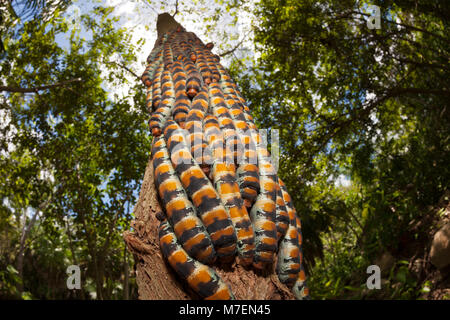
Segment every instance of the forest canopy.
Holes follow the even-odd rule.
[[[358,298],[398,299],[450,298],[450,290],[435,296],[434,291],[449,284],[435,279],[436,271],[445,279],[446,271],[440,271],[428,261],[433,233],[449,220],[450,142],[449,23],[450,5],[443,1],[341,1],[277,0],[241,1],[230,0],[162,1],[12,1],[1,4],[0,89],[0,298],[33,299],[137,299],[132,256],[128,253],[121,234],[129,228],[150,152],[151,140],[145,103],[145,89],[139,78],[156,37],[156,17],[159,12],[169,12],[190,31],[194,31],[204,42],[215,42],[213,52],[219,55],[243,93],[259,128],[279,131],[280,157],[278,173],[287,184],[302,222],[305,260],[313,299]],[[385,266],[383,290],[369,291],[366,286],[366,267],[383,262]],[[66,268],[70,265],[79,265],[84,283],[81,290],[66,290]],[[369,28],[368,20],[375,16],[371,6],[379,8],[379,28]]]

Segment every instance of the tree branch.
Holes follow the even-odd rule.
[[[174,16],[179,12],[178,9],[178,0],[176,0],[175,7],[175,11],[173,15],[172,16],[172,17],[176,17]]]
[[[148,0],[143,0],[144,3],[152,10],[157,14],[159,13],[146,1]]]
[[[238,44],[231,49],[219,54],[217,54],[221,57],[223,57],[227,55],[235,52],[235,50],[237,50],[240,45],[241,47],[241,45],[246,38],[247,35],[243,35],[245,36],[238,42]]]
[[[141,77],[140,77],[134,72],[126,66],[123,64],[119,62],[115,61],[105,61],[105,63],[110,64],[114,64],[122,68],[130,73],[139,80],[139,82],[141,81]]]
[[[38,91],[40,91],[57,87],[63,87],[70,83],[83,81],[82,80],[82,78],[77,78],[69,80],[68,80],[53,84],[49,85],[40,86],[31,88],[11,87],[9,86],[0,86],[0,91],[14,92],[25,93],[38,93]]]

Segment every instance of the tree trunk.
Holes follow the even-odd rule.
[[[181,300],[199,298],[177,279],[175,273],[164,261],[159,247],[158,232],[159,221],[155,218],[156,213],[162,210],[158,201],[157,194],[154,184],[152,160],[150,160],[147,166],[138,201],[134,209],[135,217],[131,224],[135,232],[124,232],[124,238],[129,250],[133,255],[136,263],[136,280],[138,288],[139,299],[160,300]],[[267,274],[258,273],[252,269],[248,270],[239,265],[235,264],[227,270],[213,266],[214,269],[229,286],[237,299],[273,300],[286,299],[295,299],[287,287],[280,283],[274,270]]]
[[[180,282],[171,267],[163,260],[159,245],[158,232],[159,222],[156,217],[156,213],[162,211],[158,199],[153,176],[153,164],[150,159],[147,166],[138,201],[134,209],[135,219],[131,224],[135,232],[126,231],[123,236],[129,251],[133,254],[136,265],[136,280],[138,288],[139,299],[146,299],[157,300],[161,299],[174,300],[197,299],[198,297],[186,286]],[[250,269],[246,269],[235,263],[226,269],[212,266],[225,283],[229,285],[237,299],[254,299],[265,300],[294,299],[293,295],[287,287],[280,283],[273,267],[271,271],[263,273]],[[176,29],[179,25],[168,13],[159,15],[157,25],[158,39],[168,31]]]

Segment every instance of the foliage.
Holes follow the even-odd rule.
[[[448,163],[450,154],[448,59],[450,53],[447,16],[450,12],[450,6],[440,1],[432,1],[422,5],[412,1],[285,1],[260,0],[256,9],[254,25],[256,51],[259,55],[250,71],[243,72],[243,65],[235,60],[232,69],[242,88],[260,127],[279,129],[282,154],[280,170],[290,189],[295,190],[294,199],[302,220],[305,243],[305,256],[312,274],[313,289],[336,284],[339,279],[346,281],[365,264],[369,266],[384,249],[398,255],[404,251],[412,236],[408,229],[412,220],[420,218],[426,206],[434,204],[449,186],[450,174]],[[366,22],[371,13],[367,9],[368,4],[379,5],[381,13],[381,29],[369,29]],[[353,191],[342,197],[342,177],[351,180]],[[328,294],[316,289],[319,298],[340,295],[337,291]],[[324,259],[312,270],[317,257]],[[350,241],[348,232],[355,233],[356,237]],[[337,241],[328,240],[332,235]]]
[[[20,292],[29,289],[33,298],[68,298],[65,283],[67,265],[76,264],[83,268],[83,279],[95,282],[95,298],[120,298],[125,294],[116,290],[122,285],[124,263],[127,263],[121,232],[129,227],[131,216],[130,207],[134,204],[147,161],[150,142],[146,129],[146,118],[141,86],[136,78],[129,82],[128,71],[110,62],[110,53],[124,65],[134,62],[136,48],[130,46],[127,30],[113,27],[117,19],[109,17],[112,9],[97,7],[92,13],[81,17],[82,25],[70,31],[66,48],[54,39],[69,31],[67,21],[58,13],[50,21],[32,20],[20,24],[20,30],[11,30],[11,37],[5,40],[7,56],[1,61],[2,79],[9,92],[3,97],[2,110],[7,124],[2,127],[1,181],[2,221],[9,221],[2,229],[2,234],[8,228],[14,229],[15,233],[6,235],[10,245],[5,250],[10,254],[2,258],[2,265],[16,264],[22,283],[18,287]],[[132,85],[126,97],[109,99],[103,79],[110,84]],[[36,88],[49,84],[57,84],[50,89],[38,90],[30,95],[13,91],[18,88]],[[80,292],[78,297],[87,296],[88,292]]]

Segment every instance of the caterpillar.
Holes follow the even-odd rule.
[[[286,233],[288,229],[290,220],[289,216],[283,196],[281,188],[279,184],[279,178],[276,179],[278,179],[278,183],[276,185],[276,217],[277,235],[277,239],[280,240]],[[298,221],[297,226],[299,222],[300,221]]]
[[[164,44],[164,58],[163,56],[164,68],[167,70],[171,70],[174,61],[173,60],[173,55],[169,40]]]
[[[219,84],[217,83],[211,83],[209,87],[209,91],[210,101],[212,109],[212,113],[218,118],[225,142],[227,146],[227,151],[232,152],[233,156],[234,163],[237,164],[241,163],[243,154],[243,146],[237,134],[236,129],[229,113]]]
[[[152,98],[153,108],[156,109],[159,107],[159,103],[161,102],[161,79],[164,68],[162,64],[160,64],[156,69],[153,80],[152,81]]]
[[[211,163],[211,158],[207,148],[207,144],[204,137],[203,130],[203,120],[208,107],[208,97],[205,88],[202,88],[202,91],[196,95],[192,102],[192,109],[189,111],[186,122],[186,129],[189,133],[187,139],[190,144],[191,148],[191,153],[196,161],[198,162],[205,174],[209,174],[209,166]]]
[[[196,65],[198,68],[205,84],[208,85],[212,82],[212,74],[207,63],[207,60],[205,59],[201,45],[195,45],[195,43],[193,47],[196,57]]]
[[[276,206],[274,199],[275,197],[275,183],[271,177],[272,173],[267,165],[263,163],[259,166],[260,174],[260,187],[261,191],[251,209],[250,214],[254,226],[256,245],[254,263],[254,267],[260,269],[273,262],[273,257],[277,250],[277,235],[275,222],[276,218],[275,214]]]
[[[184,55],[180,42],[175,40],[179,40],[180,37],[178,32],[173,35],[174,39],[171,42],[171,48],[175,59],[174,60],[180,61]]]
[[[250,211],[250,216],[254,226],[256,247],[254,257],[254,267],[260,269],[273,262],[273,257],[277,250],[276,217],[276,181],[275,183],[276,174],[270,162],[268,153],[260,146],[262,142],[260,136],[256,132],[256,137],[259,138],[256,142],[259,168],[259,185],[260,193],[257,197]],[[219,85],[215,83],[210,85],[210,92],[212,91],[212,95],[221,98],[220,90],[213,91]],[[216,107],[216,111],[219,115],[223,115],[229,119],[229,113],[223,109],[223,104],[221,109]],[[228,127],[235,130],[234,124],[227,123]],[[218,99],[218,103],[222,103],[222,99]],[[234,136],[233,131],[229,136]],[[214,106],[214,100],[212,104]]]
[[[166,209],[167,216],[174,231],[182,246],[190,256],[201,262],[209,264],[215,261],[215,252],[211,240],[202,223],[197,216],[195,208],[189,200],[174,170],[170,161],[164,138],[161,136],[154,138],[152,150],[152,161],[153,159],[155,185],[163,205]]]
[[[197,58],[193,47],[194,41],[188,34],[189,33],[184,33],[184,39],[186,44],[185,49],[185,55],[194,63],[195,63]]]
[[[259,173],[260,191],[250,212],[251,217],[255,227],[256,244],[255,259],[254,264],[255,268],[262,268],[266,265],[272,262],[273,256],[278,249],[277,242],[276,211],[276,197],[277,174],[271,163],[269,151],[262,145],[262,139],[256,127],[250,114],[246,112],[243,112],[245,118],[256,145]],[[234,92],[238,93],[235,85],[233,85]]]
[[[297,228],[298,240],[299,253],[300,267],[297,277],[292,289],[295,297],[300,300],[306,299],[310,299],[309,294],[309,289],[306,282],[306,276],[302,262],[302,242],[301,223],[296,213],[296,211],[291,198],[285,185],[283,181],[279,177],[279,184],[282,191],[286,206],[290,219],[290,224],[294,224],[294,220]]]
[[[244,205],[236,179],[235,172],[235,165],[225,162],[223,156],[225,154],[223,137],[221,133],[219,123],[216,117],[208,114],[205,118],[205,135],[211,148],[211,152],[213,157],[213,162],[211,174],[213,178],[215,186],[218,191],[223,204],[229,213],[237,235],[237,245],[238,253],[242,263],[247,265],[252,264],[255,245],[253,228],[246,209]]]
[[[175,95],[176,99],[172,114],[174,119],[178,124],[182,128],[184,128],[187,115],[190,109],[191,105],[191,101],[186,94],[186,75],[183,66],[182,61],[177,61],[173,63],[172,73],[173,75],[173,80],[175,84]]]
[[[238,135],[243,144],[244,151],[243,160],[239,165],[237,170],[238,182],[244,202],[247,208],[251,208],[260,190],[259,185],[259,171],[257,163],[256,145],[252,138],[251,132],[244,115],[232,95],[234,92],[230,82],[229,81],[230,79],[223,67],[218,62],[217,67],[221,77],[220,83],[225,96],[225,100],[238,133]]]
[[[294,210],[288,210],[289,217],[289,225],[284,237],[281,242],[278,254],[277,271],[278,276],[281,282],[291,287],[293,286],[298,276],[300,269],[300,251],[298,233],[295,214]]]
[[[172,163],[179,178],[188,195],[197,209],[198,213],[210,236],[219,259],[225,259],[234,256],[236,252],[236,245],[237,239],[236,234],[228,213],[221,203],[221,201],[216,191],[207,177],[192,157],[189,150],[186,145],[184,134],[181,129],[175,121],[169,120],[166,124],[164,131],[164,137],[170,153]]]
[[[221,77],[216,65],[215,59],[213,57],[211,51],[210,53],[210,48],[209,51],[207,46],[206,49],[202,52],[204,52],[204,56],[206,59],[207,64],[212,74],[212,82],[219,82]]]
[[[141,81],[143,82],[146,87],[150,87],[152,84],[152,79],[155,71],[159,65],[161,61],[163,56],[162,51],[162,44],[167,40],[167,36],[164,36],[162,40],[161,44],[155,47],[152,52],[147,59],[148,64],[142,76],[141,77]]]
[[[189,97],[189,98],[193,99],[199,91],[202,85],[201,81],[201,77],[194,64],[191,60],[184,56],[182,60],[184,64],[185,68],[187,72],[186,91],[186,92]]]
[[[156,58],[158,55],[162,45],[166,42],[169,37],[169,34],[164,34],[160,40],[155,42],[155,46],[154,47],[149,55],[146,60],[147,64],[149,64],[155,60],[157,60],[157,58]]]
[[[165,69],[162,75],[162,79],[159,81],[155,81],[154,85],[162,83],[162,85],[160,85],[153,91],[156,96],[155,100],[161,101],[157,103],[158,107],[152,114],[150,121],[150,129],[155,137],[159,136],[162,132],[162,128],[169,117],[175,102],[175,98],[172,79],[169,71]],[[159,75],[159,69],[156,74]],[[160,95],[162,90],[162,96]]]
[[[256,246],[254,263],[254,267],[261,269],[273,262],[273,257],[278,248],[277,241],[276,214],[276,172],[271,163],[270,155],[266,149],[262,145],[262,140],[259,134],[256,130],[256,126],[249,124],[250,130],[256,145],[259,171],[260,192],[257,197],[250,211],[250,215],[254,225],[256,240]],[[247,115],[245,115],[247,121]]]
[[[152,87],[147,87],[146,90],[147,93],[146,98],[146,104],[147,110],[150,114],[153,110],[152,103],[153,105],[152,98]]]
[[[188,283],[189,287],[193,289],[198,295],[207,300],[233,300],[234,296],[229,288],[214,271],[213,269],[191,258],[183,248],[178,243],[177,238],[172,228],[166,219],[160,222],[159,231],[160,247],[164,257],[179,276]]]

